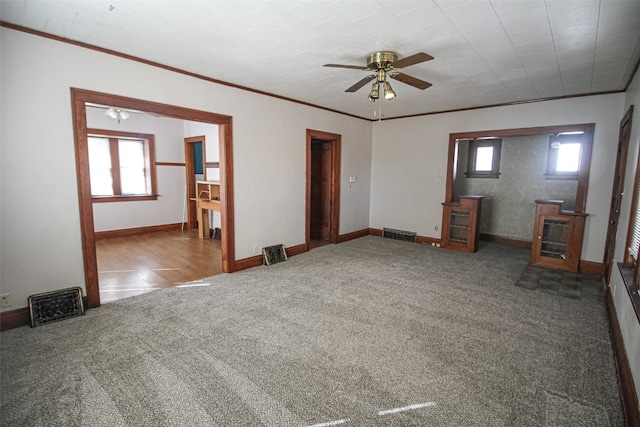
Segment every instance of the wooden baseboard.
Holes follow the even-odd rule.
[[[479,236],[480,240],[493,242],[506,245],[521,247],[528,248],[530,249],[532,245],[531,241],[520,239],[507,237],[488,234],[481,232]]]
[[[367,230],[369,231],[369,235],[375,236],[382,237],[383,233],[384,232],[380,229],[370,228]]]
[[[604,273],[604,264],[596,262],[579,260],[579,272],[584,273],[593,274],[602,276]]]
[[[0,313],[0,331],[3,331],[19,327],[25,326],[29,326],[31,323],[30,313],[28,307],[24,307],[13,310],[5,311]],[[83,303],[86,312],[88,306],[88,301],[86,296],[83,296]]]
[[[435,244],[440,245],[441,243],[441,239],[430,237],[421,236],[417,236],[417,238],[416,243],[427,244]]]
[[[441,242],[441,239],[432,237],[422,236],[418,235],[417,237],[416,235],[416,243],[425,244],[438,244],[438,246]],[[374,236],[382,237],[383,235],[383,230],[381,229],[369,228],[368,230],[368,234]]]
[[[342,243],[347,241],[356,239],[361,237],[368,236],[370,233],[369,229],[364,229],[356,231],[340,235],[338,238],[338,243]]]
[[[640,410],[634,382],[626,352],[624,343],[613,299],[608,286],[605,293],[605,299],[613,347],[622,396],[622,402],[627,426],[640,426]]]
[[[5,311],[0,313],[0,331],[3,331],[23,326],[30,325],[30,316],[28,307],[23,307],[15,310]]]
[[[179,230],[183,227],[182,223],[176,223],[172,224],[167,224],[150,226],[124,229],[95,232],[95,237],[97,240],[101,239],[121,237],[143,234],[155,232]],[[186,229],[186,223],[185,226]]]
[[[235,271],[239,271],[259,266],[263,264],[263,255],[257,255],[235,261],[235,265],[236,269]],[[293,246],[285,248],[287,257],[295,256],[303,253],[308,251],[307,244],[301,244],[299,245]]]

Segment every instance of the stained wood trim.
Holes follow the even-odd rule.
[[[184,167],[185,165],[185,163],[177,162],[155,162],[156,166],[177,166]]]
[[[344,234],[341,234],[338,239],[338,243],[342,243],[347,241],[356,239],[361,237],[368,236],[370,233],[368,228]]]
[[[416,243],[423,244],[429,244],[427,245],[435,244],[440,245],[441,243],[441,239],[437,238],[422,236],[417,236],[416,239]]]
[[[239,271],[263,265],[263,257],[264,256],[260,255],[253,256],[237,260],[235,264],[236,268],[236,271]],[[285,250],[288,257],[292,257],[304,253],[308,251],[306,244],[295,245],[297,246],[286,247]]]
[[[327,142],[331,145],[331,196],[329,241],[334,244],[339,242],[340,191],[341,147],[341,135],[322,131],[307,129],[306,134],[306,178],[305,211],[305,241],[307,248],[310,240],[310,222],[311,200],[311,148],[312,140],[320,140]]]
[[[181,107],[75,88],[70,88],[73,114],[73,121],[80,217],[81,236],[84,264],[85,286],[88,302],[87,307],[96,307],[100,305],[92,198],[91,194],[87,144],[86,102],[129,109],[140,110],[180,119],[215,124],[219,125],[219,132],[221,148],[221,194],[224,198],[221,203],[222,233],[221,249],[223,272],[234,272],[235,247],[232,137],[231,127],[233,118],[224,115]]]
[[[480,240],[493,242],[506,245],[526,248],[531,249],[532,243],[531,241],[527,240],[520,239],[500,236],[482,233],[480,235]]]
[[[382,237],[383,233],[382,229],[370,228],[369,229],[369,235],[380,237]]]
[[[604,271],[604,264],[599,262],[587,261],[580,260],[579,263],[578,271],[582,273],[594,274],[602,276]]]
[[[96,240],[111,238],[122,237],[165,231],[180,230],[184,224],[178,223],[173,224],[167,224],[150,226],[133,228],[113,230],[95,232],[95,236]]]
[[[611,335],[617,371],[619,379],[623,406],[627,426],[640,426],[640,410],[634,382],[625,348],[625,345],[622,334],[610,287],[608,285],[605,292],[605,300]]]
[[[30,325],[30,315],[28,306],[14,310],[6,311],[0,313],[0,331],[3,331],[19,327],[24,326]]]
[[[586,124],[573,124],[565,125],[493,130],[453,133],[449,135],[448,160],[447,174],[446,176],[445,203],[451,203],[453,200],[453,193],[455,184],[453,176],[454,165],[457,140],[462,139],[472,139],[491,136],[500,138],[557,133],[575,131],[580,131],[584,132],[580,170],[576,195],[575,210],[578,213],[584,213],[585,211],[590,166],[595,125],[594,123],[588,123]]]
[[[253,256],[236,260],[235,267],[236,265],[236,271],[239,271],[263,265],[263,258],[260,254],[255,256]]]
[[[204,166],[206,167],[204,168],[218,168],[220,167],[220,163],[218,162],[205,162]]]
[[[30,326],[31,322],[29,308],[27,307],[23,307],[14,310],[6,311],[0,313],[0,331],[3,331],[16,328],[24,326]],[[86,296],[83,296],[83,303],[85,308],[87,308],[88,302]]]
[[[327,111],[336,113],[367,121],[375,121],[348,113],[339,111],[309,103],[247,87],[215,79],[173,67],[116,51],[77,41],[14,24],[9,23],[4,21],[0,21],[0,26],[64,43],[80,47],[144,64],[209,82],[222,85],[229,87],[262,95],[312,107]]]

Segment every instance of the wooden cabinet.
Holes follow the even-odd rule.
[[[531,264],[572,271],[578,271],[581,251],[586,214],[561,209],[562,200],[536,200],[536,211],[531,258]]]
[[[443,203],[443,215],[442,236],[441,247],[452,249],[468,252],[474,252],[478,250],[480,216],[481,206],[484,196],[470,195],[460,196],[460,203]]]
[[[210,236],[209,219],[208,210],[220,211],[220,183],[213,181],[196,181],[196,191],[197,197],[192,199],[197,203],[197,216],[199,236],[200,239],[208,238]]]

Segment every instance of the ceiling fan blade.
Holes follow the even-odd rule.
[[[365,71],[369,70],[369,68],[361,66],[350,65],[334,64],[326,64],[323,66],[328,67],[343,68],[361,70],[361,71]]]
[[[426,89],[432,86],[432,84],[427,82],[405,74],[398,72],[390,73],[389,76],[394,79],[422,90]]]
[[[352,86],[348,88],[345,92],[355,92],[364,86],[370,81],[374,79],[377,76],[374,74],[375,75],[371,75],[367,76],[356,83]]]
[[[390,65],[394,68],[398,69],[423,62],[429,61],[435,59],[430,55],[423,52],[417,53],[396,61],[391,64]]]

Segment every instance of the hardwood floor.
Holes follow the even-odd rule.
[[[199,240],[197,230],[187,230],[183,231],[165,231],[124,237],[101,239],[96,242],[100,295],[102,304],[155,290],[169,287],[197,279],[222,273],[220,241],[212,239]]]

